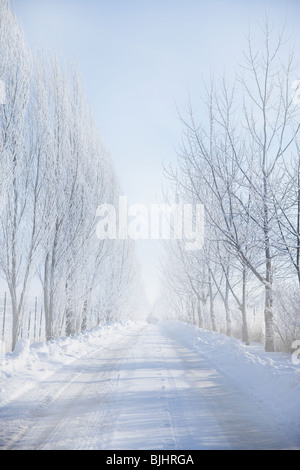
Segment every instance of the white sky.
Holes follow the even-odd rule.
[[[38,47],[42,43],[49,48],[55,48],[61,57],[71,61],[76,58],[85,81],[89,101],[97,119],[101,136],[112,155],[122,187],[130,202],[150,203],[155,201],[163,180],[162,164],[176,160],[176,149],[180,142],[180,128],[177,115],[176,106],[182,111],[186,106],[189,91],[194,102],[200,99],[203,79],[209,77],[211,71],[231,73],[242,58],[242,52],[249,26],[255,31],[266,10],[271,21],[280,28],[287,14],[287,31],[293,33],[297,53],[300,49],[300,0],[244,1],[238,0],[49,0],[13,0],[17,15],[23,25],[27,37],[32,47]],[[158,288],[154,267],[157,242],[142,242],[140,249],[144,275],[150,300],[155,298]]]

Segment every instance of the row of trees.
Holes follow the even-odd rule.
[[[5,98],[0,106],[0,269],[10,294],[12,317],[12,349],[19,337],[28,290],[33,277],[39,278],[44,308],[46,336],[48,340],[65,332],[69,335],[86,328],[89,323],[89,312],[96,308],[100,313],[101,319],[113,320],[124,308],[124,300],[129,294],[136,278],[137,268],[133,244],[129,241],[100,240],[96,236],[96,209],[102,203],[117,203],[120,189],[109,155],[100,140],[85,97],[84,89],[76,66],[70,67],[58,60],[53,54],[43,52],[33,53],[29,50],[22,31],[6,0],[0,0],[0,78],[5,87]]]
[[[249,343],[249,329],[247,319],[247,305],[260,295],[264,298],[264,335],[266,351],[274,351],[277,332],[289,348],[300,332],[300,157],[299,135],[300,127],[299,83],[293,55],[283,37],[284,32],[275,35],[267,19],[262,24],[263,41],[258,44],[252,37],[248,38],[244,64],[239,70],[238,76],[230,83],[226,77],[216,80],[212,78],[209,87],[205,86],[205,95],[199,112],[195,112],[190,99],[188,112],[181,119],[183,130],[182,144],[178,154],[178,168],[171,168],[166,172],[173,185],[177,200],[194,204],[201,203],[205,205],[205,243],[201,251],[186,252],[183,240],[178,240],[166,247],[167,253],[163,265],[165,276],[165,296],[173,305],[174,311],[183,312],[200,325],[216,330],[220,328],[216,306],[222,304],[226,333],[232,335],[232,311],[237,307],[240,312],[240,322],[243,342]],[[205,326],[203,310],[209,313],[209,321]]]

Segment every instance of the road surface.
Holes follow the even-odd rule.
[[[73,449],[137,450],[148,449],[162,450],[225,449],[282,449],[297,448],[297,443],[279,429],[271,413],[246,392],[187,344],[165,324],[159,325],[138,325],[129,332],[118,343],[106,348],[102,347],[63,367],[48,379],[41,382],[39,388],[23,394],[0,410],[0,449],[32,449],[36,450]]]

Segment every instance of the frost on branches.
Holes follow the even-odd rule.
[[[173,316],[183,318],[202,327],[237,335],[248,345],[250,339],[264,341],[266,351],[272,352],[278,346],[288,350],[299,335],[300,318],[295,314],[300,297],[300,203],[299,100],[295,100],[294,76],[298,76],[293,54],[283,32],[276,36],[266,18],[262,27],[262,37],[255,40],[249,36],[242,66],[232,84],[227,78],[213,79],[205,88],[200,112],[195,112],[190,99],[188,114],[182,116],[183,140],[179,150],[177,168],[168,170],[166,175],[172,180],[175,197],[185,202],[202,203],[205,207],[205,245],[203,250],[193,253],[185,253],[183,243],[177,242],[167,246],[163,269],[165,276],[165,297],[173,308]],[[257,321],[258,314],[262,316],[263,329]],[[292,321],[287,330],[288,317]],[[292,297],[296,304],[290,305]]]
[[[126,241],[99,240],[96,236],[96,208],[103,202],[115,202],[119,196],[120,190],[110,157],[100,139],[85,97],[84,88],[76,66],[69,67],[62,64],[54,54],[29,50],[22,31],[6,0],[0,0],[0,80],[5,86],[5,102],[0,105],[0,150],[1,154],[0,219],[1,242],[0,251],[0,268],[9,293],[12,316],[12,350],[20,336],[25,308],[26,296],[32,281],[38,283],[44,319],[45,335],[46,340],[65,334],[70,335],[107,320],[116,320],[127,313],[131,302],[124,303],[137,279],[137,268],[133,243]]]

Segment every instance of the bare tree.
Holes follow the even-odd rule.
[[[178,169],[169,171],[168,175],[181,189],[181,193],[191,201],[201,202],[206,208],[206,224],[210,230],[206,241],[210,246],[210,260],[219,252],[227,253],[239,260],[240,266],[237,271],[241,274],[242,295],[237,294],[230,280],[230,266],[225,262],[226,256],[219,257],[219,263],[225,279],[225,292],[221,291],[220,278],[214,280],[227,311],[229,291],[242,311],[244,337],[247,343],[246,300],[246,282],[250,272],[264,288],[265,347],[267,351],[274,351],[273,289],[275,267],[278,278],[282,261],[279,247],[278,216],[278,207],[275,202],[274,194],[280,199],[278,182],[284,178],[284,168],[289,160],[300,126],[295,120],[295,106],[291,90],[291,79],[293,71],[293,54],[289,54],[285,65],[281,60],[280,54],[285,46],[282,32],[275,40],[268,19],[262,24],[263,46],[256,49],[250,35],[248,41],[248,49],[245,55],[245,65],[233,86],[229,86],[224,78],[218,84],[212,79],[210,89],[206,89],[204,112],[199,119],[195,114],[190,100],[187,118],[181,117],[184,133],[178,161]],[[208,270],[208,283],[211,287],[212,270]]]
[[[265,290],[265,325],[266,351],[274,351],[273,296],[273,284],[274,276],[273,263],[278,251],[276,247],[276,236],[274,237],[274,216],[276,208],[272,203],[272,195],[275,186],[282,173],[282,162],[290,151],[299,130],[299,124],[294,128],[295,106],[290,92],[292,71],[294,73],[293,54],[290,53],[285,65],[280,60],[280,54],[284,46],[283,30],[275,40],[269,20],[265,19],[262,26],[264,38],[263,47],[255,48],[253,41],[249,36],[244,73],[240,78],[243,94],[243,106],[245,137],[248,149],[248,159],[240,168],[253,196],[251,212],[247,211],[261,235],[265,264],[265,271],[263,275],[256,270],[242,252],[242,256],[249,267],[259,279],[263,282]],[[244,209],[245,204],[241,204]]]

